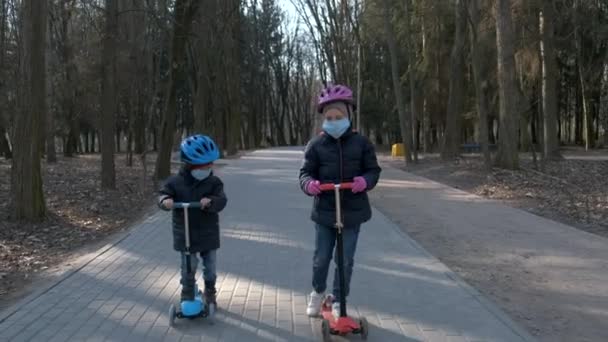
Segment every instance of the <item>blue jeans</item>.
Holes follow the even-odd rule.
[[[186,255],[182,251],[181,256],[181,278],[180,282],[182,286],[182,299],[192,300],[195,294],[194,291],[196,283],[195,276],[196,270],[199,262],[197,253],[192,253],[190,257],[191,261],[191,271],[189,274],[187,268]],[[216,271],[216,250],[212,250],[199,253],[203,263],[203,277],[205,285],[205,292],[215,294],[215,284],[217,276]]]
[[[317,293],[323,293],[326,289],[327,285],[326,283],[330,264],[336,241],[336,228],[329,226],[325,226],[316,224],[315,248],[313,262],[313,278],[312,282],[313,288]],[[345,285],[345,298],[348,296],[350,288],[350,282],[352,275],[354,263],[354,258],[360,229],[359,225],[342,229],[343,241]],[[339,277],[337,267],[337,253],[336,256],[336,268],[334,276],[333,289],[333,294],[337,302],[340,296]]]

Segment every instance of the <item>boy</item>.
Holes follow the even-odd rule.
[[[189,301],[194,300],[196,283],[195,274],[198,262],[197,253],[201,258],[203,263],[204,295],[206,303],[216,303],[216,251],[220,246],[219,217],[218,213],[223,210],[227,202],[223,189],[223,182],[212,172],[213,162],[219,158],[219,149],[212,139],[203,135],[194,135],[183,140],[181,144],[181,160],[184,164],[177,175],[169,177],[161,189],[158,204],[162,210],[172,210],[174,202],[200,202],[202,206],[200,210],[192,209],[188,210],[190,231],[191,273],[186,268],[184,218],[183,209],[177,209],[172,212],[174,250],[181,252],[181,301]]]

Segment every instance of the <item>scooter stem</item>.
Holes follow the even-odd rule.
[[[184,222],[185,244],[185,249],[184,253],[186,256],[186,266],[189,273],[191,272],[191,260],[190,258],[191,254],[190,249],[190,245],[191,241],[190,240],[189,225],[188,208],[201,208],[202,206],[200,202],[175,202],[173,208],[174,209],[183,209],[184,215]]]
[[[345,294],[345,275],[344,264],[343,237],[342,232],[343,226],[341,208],[341,199],[340,192],[341,184],[335,184],[334,190],[335,192],[336,214],[336,225],[337,261],[339,282],[340,294],[339,302],[340,304],[340,317],[347,317]]]
[[[189,205],[185,203],[183,207],[184,217],[185,241],[185,247],[186,263],[187,273],[190,274],[192,270],[191,269],[191,265],[190,244],[189,223],[188,210]]]
[[[188,253],[189,255],[190,249],[190,240],[189,227],[189,223],[188,210],[189,206],[188,204],[184,204],[183,208],[184,216],[185,240],[185,245],[186,253]]]
[[[337,228],[339,235],[340,233],[341,235],[343,226],[341,208],[341,207],[340,184],[335,184],[335,190],[336,214],[336,220],[335,227]]]

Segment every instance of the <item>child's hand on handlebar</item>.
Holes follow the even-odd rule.
[[[354,177],[352,188],[352,192],[355,193],[359,193],[365,191],[367,188],[367,183],[364,177],[359,177],[361,176],[357,177]]]
[[[174,202],[172,198],[166,198],[161,202],[162,206],[166,208],[168,210],[172,210],[174,205]]]
[[[204,197],[206,198],[202,198],[200,201],[202,208],[203,209],[209,207],[211,203],[211,199]]]
[[[314,196],[316,196],[320,194],[321,192],[320,182],[317,180],[310,180],[306,185],[306,191],[309,195]]]

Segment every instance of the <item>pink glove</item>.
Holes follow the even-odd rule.
[[[319,195],[321,192],[320,186],[320,182],[317,180],[312,180],[308,182],[305,187],[306,192],[310,195],[315,196]]]
[[[364,177],[362,177],[358,176],[360,177],[355,177],[353,181],[352,192],[355,193],[359,193],[365,191],[367,188],[367,183]]]

